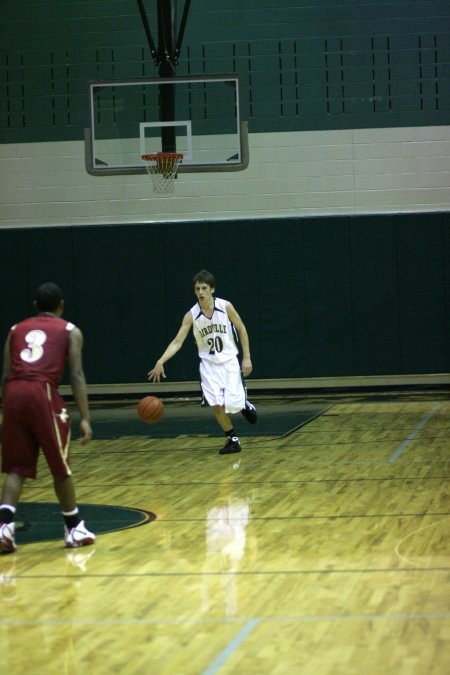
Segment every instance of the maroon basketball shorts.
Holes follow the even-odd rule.
[[[16,473],[24,477],[36,478],[37,464],[40,447],[43,452],[52,475],[71,476],[70,463],[70,418],[62,398],[56,389],[48,383],[25,380],[10,380],[4,388],[2,441],[2,471],[6,473]]]

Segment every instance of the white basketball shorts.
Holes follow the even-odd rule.
[[[210,406],[225,406],[225,413],[236,413],[242,410],[245,406],[245,392],[241,376],[240,366],[237,358],[233,358],[223,363],[218,364],[202,359],[200,362],[200,371],[202,391],[207,402]]]

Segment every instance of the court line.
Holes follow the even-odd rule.
[[[311,623],[316,622],[367,621],[397,618],[397,620],[426,619],[450,619],[450,613],[444,613],[440,614],[431,615],[423,614],[419,615],[411,614],[387,615],[352,615],[348,616],[336,615],[315,616],[283,617],[257,618],[248,620],[244,626],[234,639],[224,648],[207,668],[202,671],[201,675],[215,675],[225,663],[229,660],[244,641],[254,630],[261,622],[281,622],[285,621],[290,622]]]
[[[362,514],[358,513],[342,514],[332,514],[316,515],[308,514],[304,515],[274,516],[252,516],[251,521],[256,522],[261,521],[265,522],[274,521],[321,520],[328,519],[334,520],[351,519],[390,518],[436,516],[449,516],[450,512],[436,512],[427,511],[423,512],[416,512],[384,513]],[[171,523],[204,523],[206,518],[167,518],[158,520],[160,524]],[[230,518],[229,521],[232,522],[235,520],[240,521],[240,518]]]
[[[395,547],[394,551],[400,560],[409,564],[416,565],[409,557],[405,556],[400,553],[400,546],[408,539],[414,536],[420,532],[429,528],[437,525],[444,522],[443,520],[439,520],[417,529],[411,532],[400,540]]]
[[[218,671],[235,652],[238,647],[243,643],[246,638],[260,623],[289,622],[308,623],[325,622],[368,621],[392,619],[403,620],[411,620],[450,619],[450,613],[426,614],[415,614],[403,613],[405,614],[388,615],[382,614],[360,615],[349,615],[345,616],[339,615],[306,616],[292,617],[271,617],[250,619],[233,640],[223,649],[206,670],[202,671],[201,675],[215,675]]]
[[[441,404],[434,406],[432,410],[426,415],[422,419],[416,427],[403,442],[391,456],[388,461],[388,463],[392,463],[398,459],[398,458],[408,446],[415,437],[420,430],[424,427],[434,414],[441,406]]]
[[[246,622],[244,626],[235,638],[228,645],[234,645],[234,649],[239,644],[261,623],[275,623],[292,622],[301,623],[336,622],[340,621],[347,622],[355,622],[381,620],[450,620],[450,612],[424,613],[410,613],[406,612],[393,614],[356,614],[344,615],[340,614],[320,615],[300,615],[265,617],[222,617],[164,618],[160,617],[148,618],[106,619],[56,619],[16,620],[0,619],[0,626],[19,626],[34,625],[38,626],[57,625],[85,626],[90,625],[123,625],[172,624],[176,625],[189,624],[230,624]]]
[[[279,438],[282,439],[286,438],[319,417],[320,417],[333,407],[334,407],[334,404],[330,404],[329,406],[325,406],[322,410],[318,411],[306,420],[300,423],[280,436]]]
[[[44,580],[69,579],[105,579],[160,578],[217,577],[275,576],[280,575],[290,576],[313,575],[325,576],[338,575],[365,574],[431,573],[446,573],[450,572],[450,566],[417,567],[413,569],[409,567],[372,568],[304,569],[286,569],[264,570],[234,571],[208,572],[158,572],[136,573],[86,573],[80,574],[76,573],[70,574],[13,574],[14,579],[27,580],[46,579]]]
[[[248,636],[251,634],[256,627],[261,621],[261,619],[250,619],[244,626],[234,639],[223,649],[209,666],[202,673],[202,675],[214,675],[234,653]]]
[[[387,482],[419,481],[439,480],[440,481],[448,479],[449,475],[427,476],[415,476],[417,475],[395,476],[388,475],[376,477],[336,478],[285,479],[275,480],[261,479],[263,480],[250,480],[242,479],[234,481],[204,481],[194,480],[179,482],[175,481],[171,482],[153,482],[149,481],[132,483],[127,482],[127,487],[146,487],[150,486],[154,487],[219,486],[229,485],[231,486],[260,485],[309,484],[367,482],[378,482],[383,481]],[[123,486],[123,483],[107,483],[103,484],[99,483],[88,484],[88,481],[81,482],[77,482],[85,487],[107,488]],[[141,510],[135,507],[122,507],[132,509]],[[448,462],[448,459],[442,459],[441,463]],[[89,504],[89,506],[96,506],[96,504]],[[353,465],[353,462],[347,462]],[[196,520],[202,520],[200,517]]]

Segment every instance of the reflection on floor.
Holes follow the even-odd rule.
[[[0,557],[0,574],[2,670],[13,675],[69,673],[147,675],[283,675],[294,673],[305,675],[447,675],[450,658],[449,628],[450,624],[450,399],[447,391],[288,396],[255,399],[260,418],[253,428],[238,414],[236,424],[243,448],[238,455],[222,456],[217,453],[223,439],[208,410],[195,401],[168,401],[162,423],[147,426],[136,418],[136,401],[98,402],[93,405],[94,440],[88,447],[73,443],[73,465],[78,497],[88,523],[98,535],[95,546],[65,551],[61,533],[52,534],[49,513],[56,523],[59,516],[51,480],[41,457],[38,481],[27,483],[20,509],[25,528],[18,533],[18,553]],[[25,541],[25,534],[47,530],[51,537]]]

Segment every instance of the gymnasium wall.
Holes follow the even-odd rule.
[[[448,124],[450,97],[450,7],[446,0],[248,0],[194,0],[191,5],[176,75],[238,73],[242,79],[244,112],[252,133],[306,130]],[[87,80],[157,76],[136,1],[125,0],[23,0],[19,3],[2,3],[0,82],[3,92],[0,116],[3,142],[82,140],[87,118]],[[157,43],[156,0],[146,0],[150,23]],[[177,0],[180,14],[184,2]]]
[[[84,130],[88,125],[87,80],[104,78],[121,79],[157,75],[136,2],[129,0],[58,0],[25,0],[2,7],[0,62],[0,178],[0,227],[121,222],[304,215],[319,214],[446,210],[450,201],[450,6],[447,0],[412,0],[408,2],[385,0],[247,0],[243,8],[241,0],[196,0],[192,2],[176,74],[237,73],[242,79],[243,117],[248,123],[250,138],[250,166],[246,171],[232,174],[193,174],[180,176],[173,199],[155,199],[146,176],[92,177],[84,169]],[[156,41],[156,2],[147,0],[146,5]]]
[[[81,326],[86,335],[86,367],[91,383],[144,382],[147,372],[177,331],[184,314],[194,302],[192,275],[204,266],[216,273],[217,295],[231,300],[245,320],[251,339],[256,379],[335,377],[419,373],[441,373],[450,371],[450,229],[446,213],[377,215],[373,216],[350,216],[252,219],[208,222],[0,229],[0,312],[2,332],[30,311],[33,288],[46,279],[57,279],[66,292],[67,317]],[[198,367],[192,338],[166,367],[170,381],[196,380]]]
[[[32,289],[45,278],[58,281],[66,292],[68,316],[86,332],[86,365],[90,383],[140,382],[175,330],[192,301],[191,276],[201,267],[211,268],[218,278],[217,292],[232,300],[249,325],[256,378],[337,377],[442,373],[450,371],[450,218],[450,6],[447,0],[398,2],[361,0],[265,0],[193,1],[177,74],[238,73],[242,80],[244,118],[249,124],[250,166],[243,173],[180,174],[173,197],[154,197],[147,176],[92,177],[85,172],[83,133],[88,123],[87,80],[156,76],[136,3],[124,0],[23,1],[2,6],[0,65],[0,325],[2,332],[31,309]],[[171,381],[197,378],[197,361],[192,343],[168,365]],[[154,2],[146,2],[152,26],[156,26]]]
[[[367,213],[444,211],[450,205],[450,126],[291,132],[250,135],[250,165],[246,171],[223,173],[179,174],[173,196],[156,198],[147,175],[100,177],[89,176],[84,167],[84,148],[82,142],[15,144],[0,145],[0,192],[2,204],[0,211],[0,227],[65,225],[78,224],[213,220],[225,218],[255,218]]]

